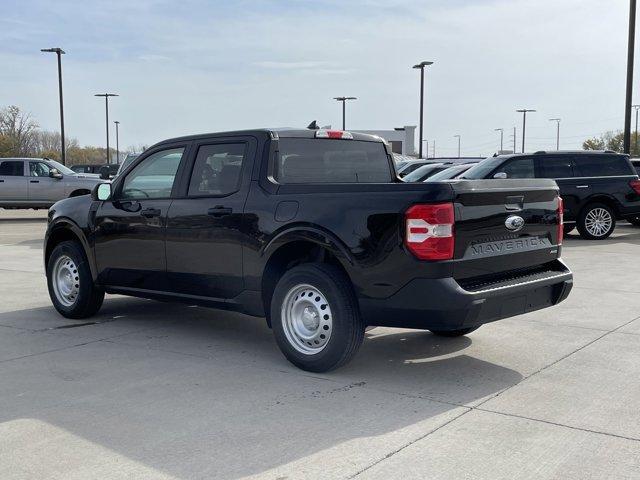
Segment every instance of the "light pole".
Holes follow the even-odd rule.
[[[106,126],[106,164],[112,163],[110,161],[109,146],[109,130],[108,101],[109,97],[115,97],[120,95],[109,93],[102,94],[96,94],[93,96],[100,97],[104,97],[105,99]]]
[[[454,135],[454,138],[457,138],[458,142],[458,153],[457,155],[459,159],[461,155],[461,135]]]
[[[500,151],[504,150],[503,149],[503,139],[504,129],[502,128],[497,128],[493,130],[495,131],[499,131],[500,133]]]
[[[413,66],[414,69],[420,69],[421,73],[420,94],[420,105],[419,142],[419,158],[422,158],[423,130],[423,122],[424,100],[424,71],[425,67],[433,64],[435,62],[429,61],[424,61]]]
[[[346,101],[351,100],[355,100],[358,98],[356,97],[347,97],[344,96],[340,97],[334,97],[335,100],[342,102],[342,131],[346,130],[346,106],[345,108]]]
[[[625,124],[623,144],[624,153],[630,153],[631,135],[630,136],[631,120],[631,113],[633,90],[634,47],[635,41],[636,6],[636,0],[630,0],[630,11],[629,16],[628,39],[627,62],[626,94],[625,109]]]
[[[634,144],[635,156],[639,155],[638,146],[638,110],[640,109],[640,105],[632,105],[632,106],[635,110],[635,140]]]
[[[517,112],[522,113],[523,113],[523,122],[522,143],[522,153],[526,152],[525,151],[525,140],[526,120],[526,114],[529,112],[536,112],[536,110],[532,109],[518,109]]]
[[[556,146],[556,150],[559,150],[560,130],[560,125],[561,119],[559,118],[551,118],[553,119],[549,119],[549,121],[555,121],[557,125]]]
[[[116,127],[116,163],[119,163],[119,126],[120,122],[118,121],[114,121],[114,123]]]
[[[56,53],[57,57],[58,72],[59,94],[60,112],[61,134],[61,163],[66,166],[66,153],[65,142],[64,123],[63,100],[62,75],[61,59],[61,55],[66,53],[60,48],[55,46],[55,48],[41,49],[41,52],[52,53]]]

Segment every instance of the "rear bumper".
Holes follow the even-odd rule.
[[[388,299],[359,298],[361,314],[368,325],[424,329],[453,330],[475,326],[556,305],[565,299],[570,293],[573,283],[572,273],[559,259],[553,271],[522,276],[499,282],[464,288],[454,278],[430,279],[416,278]]]

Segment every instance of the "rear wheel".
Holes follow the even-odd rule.
[[[350,281],[341,270],[331,265],[319,263],[301,264],[286,272],[278,282],[274,291],[271,306],[272,325],[278,346],[289,361],[301,369],[314,372],[324,372],[335,369],[348,362],[355,354],[363,341],[365,328],[359,313],[355,296]]]
[[[596,240],[604,239],[611,235],[615,228],[616,222],[613,210],[607,205],[600,203],[593,203],[586,206],[580,214],[577,223],[577,228],[582,238]]]
[[[56,246],[52,252],[47,264],[47,279],[49,295],[56,310],[62,315],[68,318],[78,319],[90,317],[100,309],[104,298],[104,291],[96,286],[93,281],[87,260],[81,245],[74,241],[65,241]]]
[[[462,329],[452,330],[430,330],[433,334],[438,336],[445,337],[457,337],[466,335],[480,328],[480,325],[475,327],[471,327]]]

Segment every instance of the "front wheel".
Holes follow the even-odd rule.
[[[593,203],[586,206],[580,214],[577,223],[577,227],[581,237],[585,239],[596,240],[604,239],[611,235],[615,228],[616,222],[614,213],[610,207],[601,203]]]
[[[56,246],[52,252],[47,264],[47,280],[49,295],[56,310],[65,317],[75,319],[87,318],[95,314],[100,309],[105,295],[104,291],[96,286],[93,281],[87,260],[81,245],[74,241],[65,241]]]
[[[476,327],[472,327],[454,330],[430,330],[433,334],[438,336],[445,337],[457,337],[467,335],[481,327],[477,326]]]
[[[313,372],[326,372],[339,367],[348,362],[355,354],[363,341],[365,327],[360,315],[352,286],[347,276],[337,267],[321,263],[310,263],[297,266],[286,272],[276,285],[271,304],[271,318],[275,337],[279,347],[288,360],[301,369]]]

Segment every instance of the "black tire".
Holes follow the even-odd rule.
[[[601,203],[592,203],[585,206],[578,217],[577,223],[577,227],[581,237],[585,239],[594,240],[601,240],[605,239],[611,235],[615,229],[616,223],[616,216],[613,210],[608,205]],[[606,232],[597,235],[592,232],[590,232],[587,223],[587,219],[591,212],[598,210],[596,209],[601,209],[607,212],[610,218],[610,227]]]
[[[430,330],[430,332],[437,336],[444,337],[450,337],[450,338],[463,336],[468,334],[480,328],[480,326],[475,326],[477,327],[472,327],[454,330]]]
[[[86,256],[81,245],[74,241],[65,241],[57,245],[52,252],[47,264],[47,282],[49,294],[54,307],[62,316],[73,319],[80,319],[90,317],[97,313],[103,303],[105,292],[94,284]],[[77,288],[77,292],[70,304],[65,304],[62,299],[58,297],[53,277],[57,261],[66,257],[71,260],[74,267],[69,272],[74,278]]]
[[[573,224],[564,224],[563,229],[563,234],[566,235],[572,232],[576,227],[576,225],[572,223]]]
[[[284,355],[291,363],[304,370],[312,372],[326,372],[337,368],[348,362],[356,353],[363,341],[365,326],[360,315],[356,298],[349,278],[337,267],[321,263],[310,263],[297,266],[285,272],[276,285],[271,301],[271,316],[272,326],[277,344]],[[287,321],[283,316],[283,304],[294,296],[295,289],[304,289],[305,285],[317,290],[326,300],[327,304],[322,305],[323,310],[326,306],[331,316],[323,315],[331,324],[317,325],[314,330],[322,337],[321,327],[330,333],[322,349],[318,352],[313,351],[305,353],[299,350],[307,347],[299,344],[302,340],[298,337],[298,344],[296,348],[296,340],[288,338],[296,336],[286,325]],[[306,292],[295,296],[295,300],[306,296]],[[321,310],[314,310],[311,305],[313,318]],[[315,347],[309,342],[311,350]],[[315,296],[316,301],[321,296]]]

